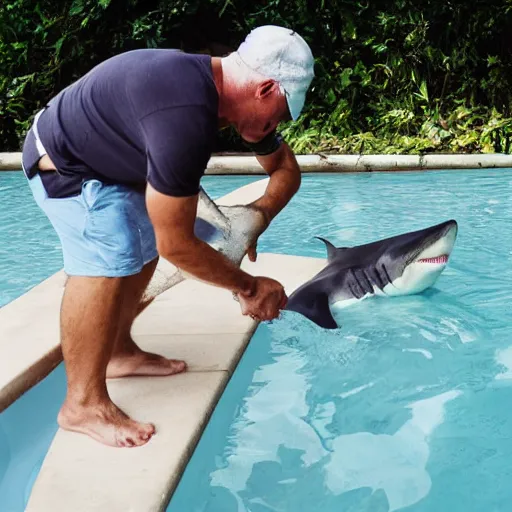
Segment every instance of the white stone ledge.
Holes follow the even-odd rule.
[[[54,368],[61,362],[62,358],[59,341],[59,309],[64,288],[65,276],[63,272],[58,272],[25,294],[0,309],[0,412],[25,392],[46,376]]]
[[[122,449],[104,446],[85,436],[59,430],[47,455],[32,491],[26,512],[129,512],[164,511],[171,495],[201,433],[229,377],[226,371],[200,373],[188,373],[174,377],[122,379],[108,383],[109,392],[113,400],[132,417],[142,421],[152,421],[158,433],[143,447]]]
[[[358,172],[381,171],[456,169],[507,168],[512,167],[512,155],[497,153],[487,153],[485,154],[428,154],[423,156],[417,155],[382,155],[378,154],[370,155],[347,155],[317,154],[297,155],[298,162],[303,172]],[[220,175],[227,174],[264,174],[263,170],[254,156],[239,154],[235,155],[215,155],[211,157],[206,170],[206,174]],[[21,153],[0,153],[0,170],[21,170]]]

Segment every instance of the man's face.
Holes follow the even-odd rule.
[[[282,91],[278,83],[272,80],[266,80],[257,85],[254,93],[244,106],[241,118],[235,125],[235,127],[243,139],[251,143],[258,142],[275,129],[280,122],[291,119],[285,95]]]

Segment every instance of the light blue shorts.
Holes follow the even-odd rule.
[[[28,181],[36,202],[46,215],[56,231],[61,243],[64,263],[64,270],[69,276],[118,277],[133,275],[139,273],[146,264],[154,260],[158,255],[153,227],[147,213],[144,194],[121,185],[107,185],[95,180],[85,181],[80,195],[67,198],[48,198],[40,177],[37,175]]]
[[[66,198],[49,198],[38,174],[27,181],[37,203],[46,215],[54,228],[61,242],[64,264],[64,271],[71,276],[108,277],[120,277],[133,275],[139,273],[145,265],[158,257],[154,230],[147,212],[144,192],[122,185],[105,184],[95,179],[84,182],[80,195]],[[38,148],[42,147],[38,139]],[[44,154],[44,150],[40,149],[40,154]]]

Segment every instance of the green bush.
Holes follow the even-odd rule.
[[[316,58],[316,76],[304,114],[298,122],[288,123],[282,129],[296,152],[389,153],[461,152],[509,152],[512,127],[510,86],[512,82],[511,4],[509,0],[495,0],[492,10],[484,1],[408,0],[373,1],[335,0],[269,0],[265,2],[229,0],[60,0],[8,0],[0,10],[0,150],[17,150],[35,112],[55,94],[101,61],[119,52],[142,47],[170,47],[219,55],[235,47],[249,30],[258,25],[270,23],[293,27],[310,43]],[[218,150],[241,150],[242,146],[232,132],[225,132],[219,139]]]

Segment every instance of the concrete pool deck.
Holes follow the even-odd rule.
[[[189,371],[184,374],[168,377],[141,377],[109,380],[108,387],[113,400],[135,419],[154,422],[158,432],[149,443],[139,448],[113,448],[102,445],[83,435],[58,430],[46,456],[29,498],[26,512],[164,511],[201,434],[215,406],[257,326],[256,322],[240,314],[240,307],[228,291],[196,281],[187,280],[161,294],[136,321],[133,331],[134,339],[145,349],[188,360]],[[65,279],[63,272],[59,272],[0,310],[0,410],[4,409],[24,392],[48,374],[61,360],[59,345],[59,310]],[[245,260],[241,266],[253,275],[266,275],[280,280],[289,294],[298,286],[318,272],[325,264],[325,259],[260,253],[256,264]],[[248,203],[260,195],[269,180],[261,180],[230,193],[216,202],[227,205]]]

